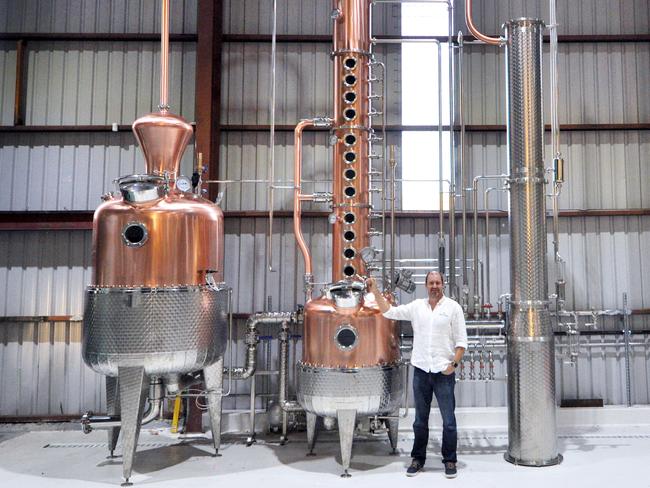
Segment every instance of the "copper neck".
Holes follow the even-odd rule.
[[[160,89],[160,101],[158,109],[162,112],[169,109],[168,100],[168,82],[169,60],[169,0],[162,0],[161,27],[161,52],[160,56],[161,66]]]

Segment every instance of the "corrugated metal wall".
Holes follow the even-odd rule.
[[[95,42],[29,42],[28,47],[27,124],[126,124],[157,105],[157,43]],[[0,170],[11,183],[0,195],[0,210],[94,210],[100,194],[111,189],[113,177],[142,170],[142,159],[130,133],[1,134],[0,139]],[[86,409],[104,409],[102,381],[80,361],[80,323],[0,323],[0,415],[77,413]],[[628,292],[630,308],[650,308],[650,216],[636,217],[573,217],[560,219],[561,254],[567,259],[568,308],[622,308],[622,292]],[[4,316],[81,315],[83,290],[90,278],[90,232],[86,231],[0,232],[0,314]],[[647,43],[560,45],[561,123],[647,123],[650,117],[647,77],[650,61]],[[561,146],[567,160],[567,181],[560,200],[562,209],[616,209],[648,207],[650,143],[647,131],[564,132]],[[226,280],[235,289],[234,311],[245,313],[266,309],[289,310],[302,301],[302,260],[295,246],[290,218],[276,219],[273,236],[273,272],[266,272],[269,261],[266,251],[268,222],[262,218],[229,219],[226,223]],[[146,0],[113,2],[85,1],[20,2],[0,0],[0,30],[14,32],[157,32],[158,3]],[[294,124],[299,118],[330,113],[332,70],[328,44],[278,44],[277,73],[277,124]],[[223,124],[268,124],[270,43],[230,43],[223,44],[222,119]],[[623,350],[605,346],[581,351],[577,365],[564,364],[564,356],[558,356],[558,390],[560,398],[603,398],[607,404],[625,402]],[[648,0],[591,1],[559,4],[560,33],[589,34],[648,33]],[[503,56],[492,48],[472,46],[465,51],[467,124],[504,124]],[[230,179],[265,179],[268,173],[269,133],[227,131],[222,134],[220,177]],[[330,34],[330,2],[323,0],[279,0],[278,34]],[[173,109],[192,121],[194,114],[195,44],[173,42],[170,96]],[[468,133],[466,141],[470,176],[505,172],[506,139],[503,133]],[[270,0],[230,0],[225,2],[224,33],[270,34]],[[405,258],[435,258],[437,254],[436,217],[398,220],[398,256]],[[491,302],[509,289],[507,220],[499,217],[490,223]],[[331,157],[325,133],[305,134],[305,179],[320,182],[305,185],[306,191],[329,189]],[[526,13],[547,16],[545,2],[476,2],[477,23],[490,34],[506,19]],[[305,218],[303,225],[307,242],[311,245],[317,281],[329,281],[331,242],[326,218]],[[0,41],[0,124],[9,125],[13,119],[15,43]],[[267,200],[265,184],[226,185],[224,210],[266,210]],[[505,382],[459,384],[459,405],[505,405]],[[390,123],[399,124],[400,67],[398,46],[379,46],[376,54],[388,64]],[[633,401],[650,403],[648,347],[633,346]],[[293,134],[276,133],[276,179],[292,179]],[[172,2],[172,33],[196,32],[196,1]],[[376,9],[377,34],[399,33],[399,6],[384,5]],[[260,360],[265,368],[276,368],[277,344],[264,340]],[[276,209],[291,209],[290,192],[276,191]],[[507,209],[506,195],[491,195],[490,209]],[[226,401],[226,408],[246,408],[249,399],[239,396]],[[276,391],[276,379],[258,379],[258,389]],[[503,353],[495,351],[497,376],[504,375]],[[633,317],[634,328],[649,328],[649,318]],[[613,318],[600,324],[607,330],[621,329]],[[480,227],[479,258],[484,261],[484,233]],[[241,365],[244,351],[239,340],[234,361]],[[237,386],[237,395],[247,394],[249,381]],[[391,134],[388,142],[400,145],[400,134]],[[192,157],[188,150],[183,165],[189,169]],[[633,341],[648,343],[647,336],[634,336]],[[276,331],[263,329],[263,336],[274,336]],[[458,22],[462,19],[462,6],[456,12]],[[600,335],[587,340],[603,341]]]

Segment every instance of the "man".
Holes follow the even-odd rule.
[[[415,438],[411,454],[412,462],[407,471],[407,476],[414,476],[424,468],[429,434],[428,423],[433,393],[435,394],[443,420],[442,459],[447,479],[456,477],[457,447],[457,437],[454,390],[455,384],[455,371],[459,364],[467,347],[467,336],[463,310],[457,302],[443,295],[444,287],[444,278],[439,272],[433,271],[426,274],[425,283],[428,297],[424,299],[417,299],[408,304],[397,306],[391,306],[378,289],[375,280],[367,279],[369,291],[373,293],[382,314],[389,319],[411,321],[413,329],[413,346],[411,360],[414,370],[413,384],[416,412],[413,426]]]

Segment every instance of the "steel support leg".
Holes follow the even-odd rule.
[[[120,396],[122,431],[123,471],[124,481],[121,486],[131,486],[129,479],[131,475],[133,463],[137,446],[146,395],[148,388],[148,382],[143,367],[118,367],[118,383]]]
[[[399,416],[399,409],[390,414],[390,418],[386,420],[388,429],[389,440],[392,448],[391,455],[397,455],[398,432]]]
[[[223,358],[220,358],[217,362],[207,367],[203,370],[205,385],[208,392],[207,396],[213,441],[216,456],[218,456],[221,440],[221,426],[223,374]]]
[[[309,450],[307,456],[314,456],[315,454],[313,451],[315,445],[317,430],[318,415],[310,412],[306,412],[307,430],[307,441]]]
[[[118,377],[111,377],[107,376],[105,380],[106,384],[107,412],[108,415],[120,415],[120,399],[118,383]],[[108,442],[109,458],[113,458],[120,431],[120,427],[112,427],[107,430]]]
[[[337,417],[339,432],[341,455],[344,473],[340,476],[346,478],[351,476],[348,472],[350,465],[354,432],[356,421],[356,410],[337,410]]]

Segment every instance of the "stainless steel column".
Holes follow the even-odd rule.
[[[559,463],[561,459],[557,449],[556,422],[554,344],[548,301],[548,285],[543,148],[542,93],[542,44],[543,22],[532,19],[518,19],[506,23],[506,62],[510,184],[510,226],[511,246],[510,261],[512,298],[510,326],[508,332],[508,400],[509,444],[505,459],[512,463],[533,466],[545,466]]]

